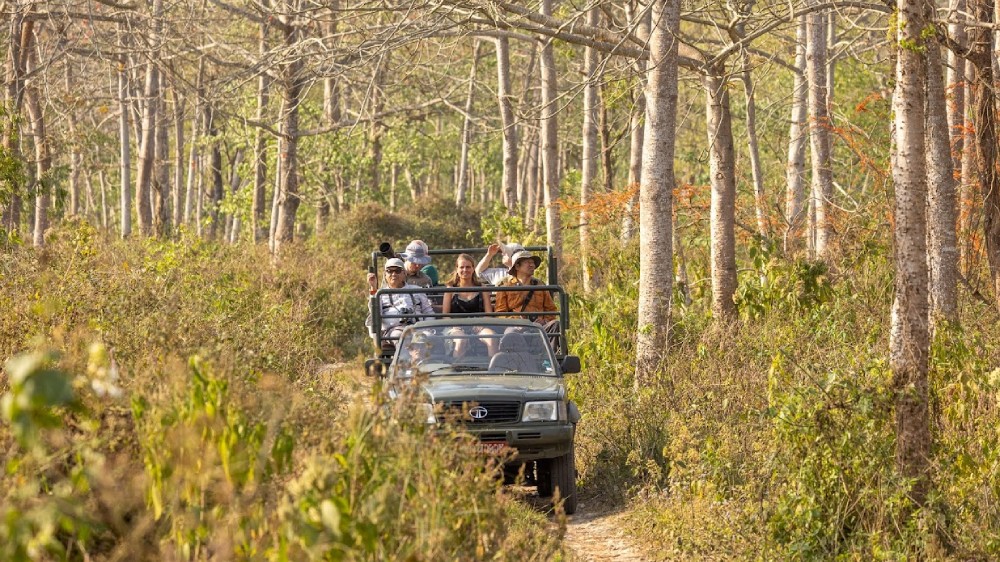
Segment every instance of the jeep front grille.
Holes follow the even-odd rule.
[[[478,402],[450,402],[445,404],[445,411],[450,412],[455,412],[461,421],[474,424],[483,423],[505,423],[518,421],[520,414],[521,403],[517,401],[482,401]]]

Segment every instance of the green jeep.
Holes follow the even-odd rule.
[[[429,424],[457,423],[479,440],[478,447],[484,454],[505,455],[510,459],[504,473],[515,474],[523,467],[527,483],[535,483],[539,497],[550,497],[558,488],[566,514],[575,513],[577,505],[574,454],[575,427],[580,418],[579,410],[568,398],[563,375],[581,371],[578,357],[554,352],[566,349],[565,328],[568,324],[566,297],[561,287],[552,283],[553,274],[550,268],[550,284],[535,286],[536,290],[549,290],[560,297],[554,301],[560,303],[558,332],[545,332],[537,322],[511,316],[529,316],[533,313],[454,314],[447,318],[440,314],[408,325],[395,343],[391,356],[377,335],[376,342],[382,354],[366,363],[369,371],[386,377],[385,386],[392,398],[415,394]],[[429,295],[454,292],[452,288],[434,287],[429,289],[380,289],[371,299],[380,299],[381,294],[422,292]],[[478,249],[438,250],[434,253],[472,253]],[[484,286],[480,290],[487,292],[509,290],[503,287]],[[372,302],[375,325],[379,325],[378,308]]]

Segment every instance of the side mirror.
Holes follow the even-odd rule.
[[[578,356],[570,355],[565,356],[561,362],[561,370],[563,374],[579,373],[581,370],[581,363]]]
[[[369,376],[381,378],[381,377],[385,376],[385,365],[380,359],[369,359],[365,361],[365,371]]]

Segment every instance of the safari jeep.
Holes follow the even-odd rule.
[[[509,312],[473,315],[454,314],[447,318],[440,315],[408,325],[399,337],[393,355],[384,354],[365,363],[369,371],[385,377],[385,386],[392,398],[405,394],[415,395],[429,424],[458,424],[478,439],[478,447],[484,454],[503,455],[511,459],[505,468],[507,473],[516,472],[523,466],[527,482],[536,484],[539,497],[550,497],[558,488],[566,514],[574,513],[577,506],[574,452],[575,427],[580,418],[579,410],[568,398],[563,375],[580,372],[580,361],[576,356],[557,354],[554,350],[566,350],[565,329],[568,319],[565,294],[557,284],[535,286],[536,290],[550,290],[558,296],[560,328],[558,333],[546,333],[538,324]],[[460,289],[436,287],[429,289],[381,289],[374,295],[415,292],[448,294]],[[510,290],[504,287],[483,286],[480,290],[486,292]],[[478,251],[462,249],[436,252],[472,253]],[[373,319],[379,326],[378,307],[373,307]]]

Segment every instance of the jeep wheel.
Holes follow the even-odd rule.
[[[537,493],[539,497],[550,497],[553,492],[551,477],[551,467],[552,461],[548,459],[535,461],[535,473]]]
[[[561,497],[564,499],[564,510],[567,515],[572,515],[577,510],[576,476],[574,453],[572,447],[570,452],[563,456],[551,460],[550,479],[551,488],[553,492],[558,489]]]

